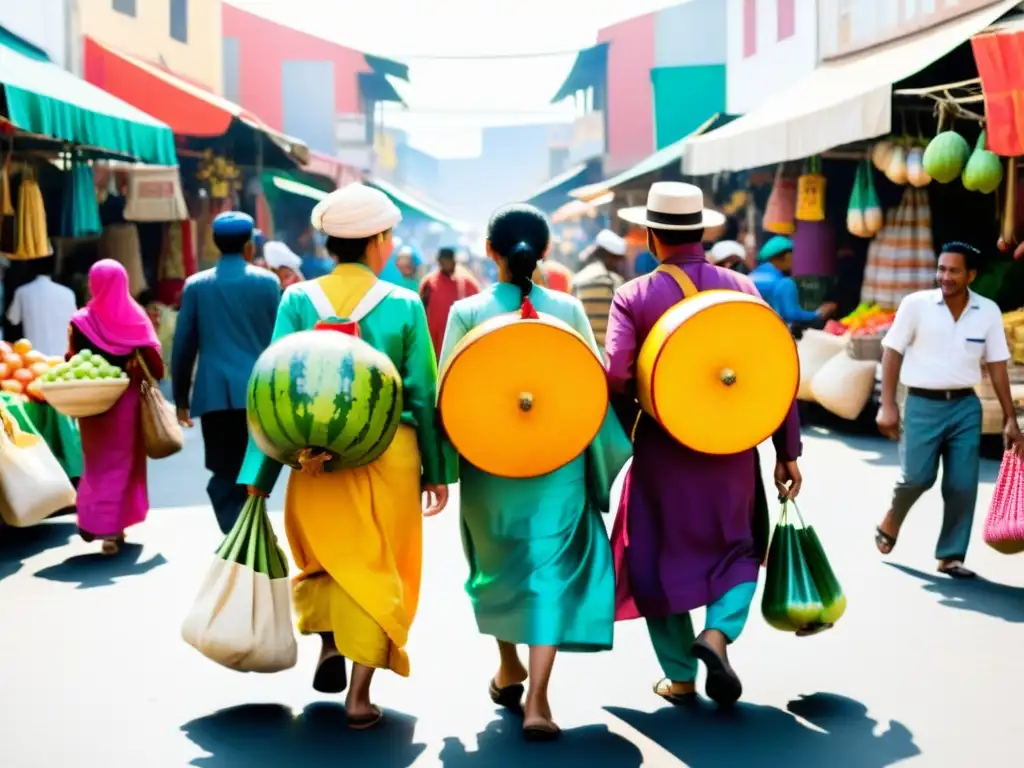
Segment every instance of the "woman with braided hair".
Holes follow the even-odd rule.
[[[557,651],[591,652],[608,650],[612,647],[615,587],[611,551],[600,513],[608,510],[611,484],[630,454],[630,442],[615,418],[607,416],[599,433],[586,451],[566,465],[546,475],[517,479],[497,477],[461,460],[461,525],[464,548],[471,572],[465,586],[472,602],[480,632],[496,638],[501,662],[490,684],[490,698],[497,704],[524,713],[524,736],[529,740],[553,740],[561,733],[553,720],[548,699],[548,684]],[[442,369],[455,352],[458,342],[475,327],[498,315],[519,312],[526,318],[549,314],[573,327],[597,356],[597,345],[581,303],[572,296],[535,285],[531,278],[551,239],[545,215],[532,206],[516,204],[500,208],[489,221],[486,253],[497,265],[500,281],[481,293],[455,303],[448,319],[441,356]],[[529,645],[528,667],[519,658],[517,645]],[[523,708],[522,699],[528,679],[530,688]]]

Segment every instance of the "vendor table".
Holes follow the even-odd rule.
[[[40,437],[45,441],[71,480],[81,477],[83,465],[81,441],[77,421],[59,413],[47,404],[27,401],[21,397],[0,391],[0,402],[14,418],[22,429]]]

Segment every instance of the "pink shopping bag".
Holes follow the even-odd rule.
[[[1011,451],[1004,454],[984,530],[984,541],[992,547],[1003,554],[1012,554],[1024,552],[1024,461]]]

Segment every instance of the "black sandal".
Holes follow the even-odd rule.
[[[878,526],[875,533],[875,541],[876,547],[883,556],[889,555],[895,547],[898,539],[886,533]]]
[[[379,724],[383,718],[383,712],[381,708],[376,705],[371,705],[371,713],[366,715],[348,716],[348,729],[360,731],[369,729]]]
[[[313,687],[317,692],[325,694],[339,694],[345,691],[347,687],[347,673],[345,657],[336,653],[321,660],[316,669],[313,682]]]
[[[963,566],[962,562],[954,561],[943,565],[937,569],[939,573],[950,577],[955,580],[969,580],[977,578],[977,574]]]
[[[672,683],[668,678],[664,678],[654,685],[653,692],[658,696],[674,706],[688,706],[696,703],[697,699],[696,691],[684,694],[671,693]]]
[[[705,684],[705,692],[709,699],[722,706],[729,706],[738,701],[742,694],[742,683],[726,659],[719,655],[705,640],[703,634],[694,641],[691,653],[706,666],[707,672],[707,678]]]
[[[489,688],[489,696],[493,703],[508,710],[518,712],[522,712],[522,699],[525,692],[524,685],[517,683],[501,688],[497,686],[496,681],[492,678]]]

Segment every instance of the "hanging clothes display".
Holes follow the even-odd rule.
[[[18,202],[16,214],[16,248],[14,253],[10,255],[13,260],[25,261],[46,257],[52,255],[52,247],[50,243],[44,202],[41,190],[37,181],[35,170],[26,165],[22,173],[18,196]]]
[[[133,224],[124,223],[110,225],[105,228],[99,242],[98,249],[98,255],[100,259],[107,258],[113,259],[123,265],[128,273],[129,279],[129,290],[132,296],[136,298],[149,288],[143,269],[141,243],[137,227]]]
[[[927,190],[907,186],[904,192],[900,204],[887,212],[884,226],[869,246],[861,297],[862,303],[875,304],[886,310],[895,310],[905,296],[917,291],[932,288],[935,283],[936,256],[932,240],[931,216]]]
[[[95,179],[92,167],[86,162],[81,161],[79,157],[72,157],[70,163],[70,170],[64,184],[61,215],[60,236],[74,238],[99,235],[102,231],[98,202],[96,196]]]

